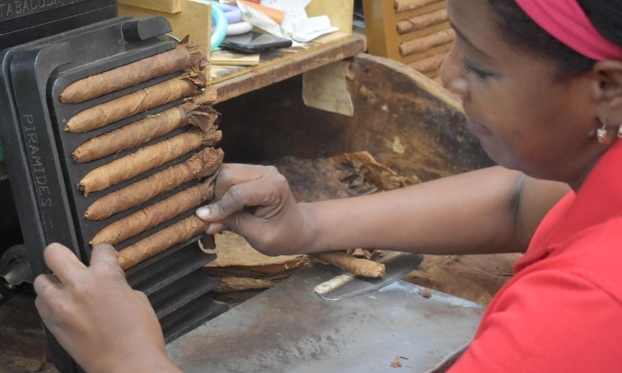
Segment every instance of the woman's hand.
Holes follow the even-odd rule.
[[[41,275],[36,278],[34,288],[38,295],[35,304],[45,324],[59,342],[85,371],[90,373],[141,372],[180,372],[167,358],[162,332],[155,314],[146,296],[142,293],[131,289],[118,262],[118,254],[112,246],[105,244],[100,244],[93,249],[89,268],[83,265],[69,249],[59,244],[51,244],[44,251],[45,262],[55,275]]]
[[[232,231],[244,237],[252,247],[268,255],[278,255],[304,253],[309,250],[316,227],[312,214],[304,208],[304,204],[297,204],[290,190],[286,179],[275,167],[235,164],[228,164],[223,166],[216,181],[215,193],[216,203],[199,208],[196,213],[200,219],[211,223],[207,229],[207,233],[211,234],[225,230]]]

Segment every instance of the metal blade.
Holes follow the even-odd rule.
[[[32,283],[34,279],[28,260],[26,252],[26,247],[23,245],[17,245],[10,248],[4,253],[0,259],[0,277],[6,280],[10,285],[19,285],[24,282]]]
[[[384,278],[374,279],[354,276],[348,273],[340,275],[315,287],[314,292],[323,299],[328,300],[338,300],[345,299],[368,293],[381,288],[399,280],[412,271],[418,268],[424,257],[420,254],[398,253],[382,261],[386,267],[386,274]]]

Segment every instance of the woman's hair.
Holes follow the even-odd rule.
[[[587,72],[591,69],[595,61],[576,52],[553,37],[541,28],[519,7],[515,1],[501,0],[487,0],[497,17],[495,21],[497,25],[503,33],[505,39],[513,46],[549,60],[557,65],[556,79],[564,79]],[[622,7],[617,1],[613,2],[609,0],[577,0],[594,26],[605,38],[614,43],[622,46]]]

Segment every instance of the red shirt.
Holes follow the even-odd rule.
[[[486,311],[474,339],[460,360],[450,369],[450,373],[504,372],[557,373],[622,373],[622,140],[618,140],[599,161],[577,193],[570,192],[547,214],[536,232],[527,252],[515,265],[515,275],[496,295]]]

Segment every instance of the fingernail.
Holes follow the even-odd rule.
[[[207,207],[202,207],[198,209],[197,208],[196,214],[199,218],[204,219],[208,218],[210,214],[210,209]]]

